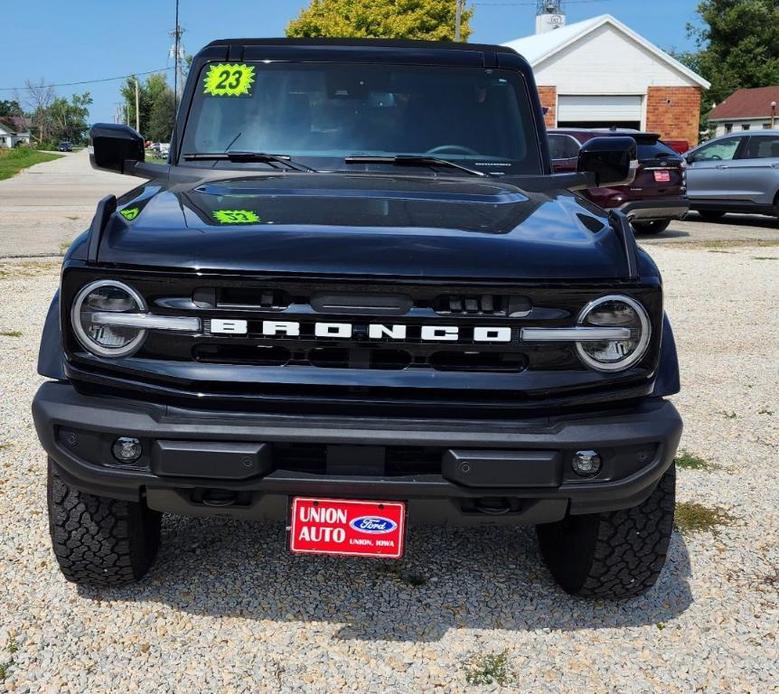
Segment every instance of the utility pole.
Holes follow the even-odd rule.
[[[136,76],[135,81],[135,113],[136,131],[140,133],[139,107],[139,82]]]
[[[454,42],[461,42],[461,26],[462,20],[463,0],[455,0],[456,5],[455,12],[455,31]]]
[[[179,0],[176,0],[175,7],[175,29],[169,33],[173,38],[173,45],[171,48],[171,53],[174,59],[174,102],[176,109],[181,98],[181,92],[183,91],[184,79],[183,75],[184,67],[184,49],[181,40],[181,36],[184,32],[179,23]]]

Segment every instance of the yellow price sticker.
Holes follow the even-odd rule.
[[[258,215],[254,212],[250,210],[215,210],[213,213],[214,218],[221,224],[247,224],[258,223],[261,221]]]
[[[128,221],[134,220],[138,215],[140,210],[137,206],[132,208],[126,208],[119,211],[119,214]]]
[[[230,97],[251,96],[252,85],[255,78],[255,67],[245,64],[211,64],[204,79],[204,93],[213,96],[223,96]]]

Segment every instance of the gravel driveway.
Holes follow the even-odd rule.
[[[735,520],[715,531],[673,536],[669,561],[658,585],[645,597],[627,603],[591,603],[571,598],[557,589],[542,566],[533,532],[507,529],[470,531],[417,530],[409,537],[408,556],[399,564],[331,558],[291,557],[285,551],[284,526],[165,517],[162,550],[151,576],[135,587],[100,591],[77,588],[61,579],[50,550],[45,511],[45,461],[35,437],[28,406],[40,379],[35,373],[37,345],[49,298],[58,280],[54,263],[24,261],[0,266],[0,476],[0,690],[68,692],[134,691],[153,692],[319,691],[402,692],[471,690],[481,671],[498,670],[505,654],[504,691],[769,692],[777,687],[777,632],[779,461],[779,249],[775,247],[706,248],[656,244],[651,251],[663,271],[683,368],[683,393],[674,400],[687,422],[682,447],[720,466],[716,469],[679,472],[679,499],[726,509]]]

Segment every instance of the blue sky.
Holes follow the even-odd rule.
[[[74,2],[59,0],[37,0],[34,5],[13,2],[5,15],[10,25],[3,33],[0,54],[0,88],[22,86],[27,79],[59,83],[110,77],[162,68],[169,64],[170,31],[174,24],[174,0],[133,0],[119,3],[114,0],[81,0]],[[181,0],[181,24],[185,28],[184,45],[191,54],[212,39],[233,36],[281,36],[288,21],[308,2],[304,0]],[[696,0],[570,0],[567,7],[568,22],[572,22],[609,12],[662,48],[688,49],[685,24],[695,19]],[[476,4],[471,41],[501,43],[533,32],[535,3],[528,0],[485,0]],[[94,98],[91,114],[92,121],[112,121],[120,83],[115,81],[76,87],[58,87],[57,93],[67,97],[74,91],[89,90]],[[0,99],[13,98],[13,91],[0,91]]]

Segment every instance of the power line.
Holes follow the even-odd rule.
[[[60,87],[81,85],[114,81],[126,79],[130,77],[154,74],[171,70],[173,67],[164,67],[164,68],[114,77],[96,79],[65,83],[56,83],[41,85],[32,85],[38,88]],[[22,91],[29,88],[27,85],[19,87],[0,87],[0,91]]]

